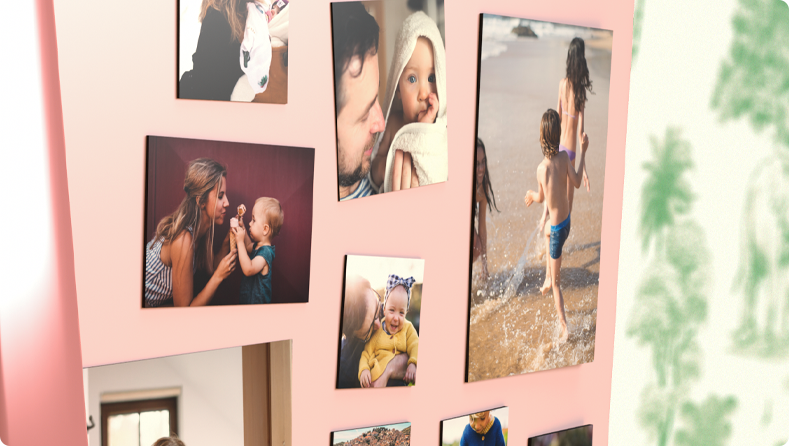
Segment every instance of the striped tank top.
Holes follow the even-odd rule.
[[[149,241],[146,247],[146,251],[144,293],[144,307],[150,307],[173,306],[172,279],[172,268],[165,265],[161,260],[160,256],[163,243],[163,238]],[[187,230],[192,234],[192,228],[188,226]],[[194,269],[194,251],[193,253],[193,271]]]

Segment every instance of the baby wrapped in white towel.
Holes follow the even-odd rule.
[[[288,47],[289,8],[290,0],[262,0],[247,3],[248,11],[244,37],[240,51],[240,61],[241,67],[245,74],[239,78],[231,95],[231,101],[249,102],[254,100],[258,94],[268,90],[271,73],[275,76],[282,71],[283,61],[274,59],[283,54],[281,47]],[[283,83],[281,79],[274,81],[273,86],[275,90],[283,88]],[[277,97],[276,91],[273,96]]]
[[[400,190],[401,185],[411,181],[400,174],[409,170],[402,167],[410,161],[417,175],[419,185],[423,185],[447,181],[448,157],[446,122],[446,61],[443,41],[435,22],[422,12],[415,12],[404,21],[396,40],[395,51],[387,82],[386,115],[386,129],[376,144],[372,156],[371,180],[380,191]]]
[[[269,72],[272,56],[271,41],[268,24],[272,11],[264,5],[256,1],[247,3],[247,17],[244,35],[240,50],[240,62],[242,70],[247,75],[247,79],[255,94],[264,92],[268,86]]]

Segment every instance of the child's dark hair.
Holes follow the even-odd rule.
[[[561,134],[561,122],[558,113],[552,109],[548,109],[542,116],[540,127],[540,142],[543,154],[548,158],[551,158],[557,154],[559,146]]]
[[[576,110],[583,110],[587,99],[586,94],[586,90],[592,93],[592,83],[589,76],[589,72],[585,55],[585,44],[583,39],[576,37],[571,42],[568,51],[566,63],[566,77],[570,82],[572,87],[575,107]]]
[[[493,208],[500,212],[498,209],[496,204],[489,173],[487,161],[486,150],[485,146],[483,142],[480,138],[476,138],[476,147],[481,148],[483,152],[484,156],[485,172],[483,178],[483,182],[482,186],[486,199],[488,203],[489,209],[492,213]],[[476,217],[476,206],[474,210]],[[474,177],[476,182],[476,174]]]

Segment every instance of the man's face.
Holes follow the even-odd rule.
[[[367,54],[360,73],[361,60],[358,56],[352,59],[341,79],[345,100],[345,104],[337,116],[337,129],[339,185],[345,187],[353,186],[366,176],[370,168],[370,160],[376,134],[384,130],[384,119],[378,100],[379,75],[377,54]],[[351,75],[359,73],[356,77]]]

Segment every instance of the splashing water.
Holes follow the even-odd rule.
[[[538,288],[543,278],[539,259],[540,231],[536,228],[529,235],[516,265],[509,264],[485,282],[478,269],[472,287],[472,305],[469,322],[469,381],[473,381],[550,369],[590,362],[594,360],[597,296],[597,274],[577,265],[593,255],[594,245],[581,247],[574,245],[567,250],[567,271],[563,289],[568,329],[571,338],[566,342],[560,341],[560,328],[552,291],[542,296]]]
[[[511,299],[515,294],[522,282],[524,277],[526,263],[530,255],[534,238],[539,233],[539,228],[535,228],[529,237],[525,248],[511,277],[505,282],[503,296],[505,301]]]

